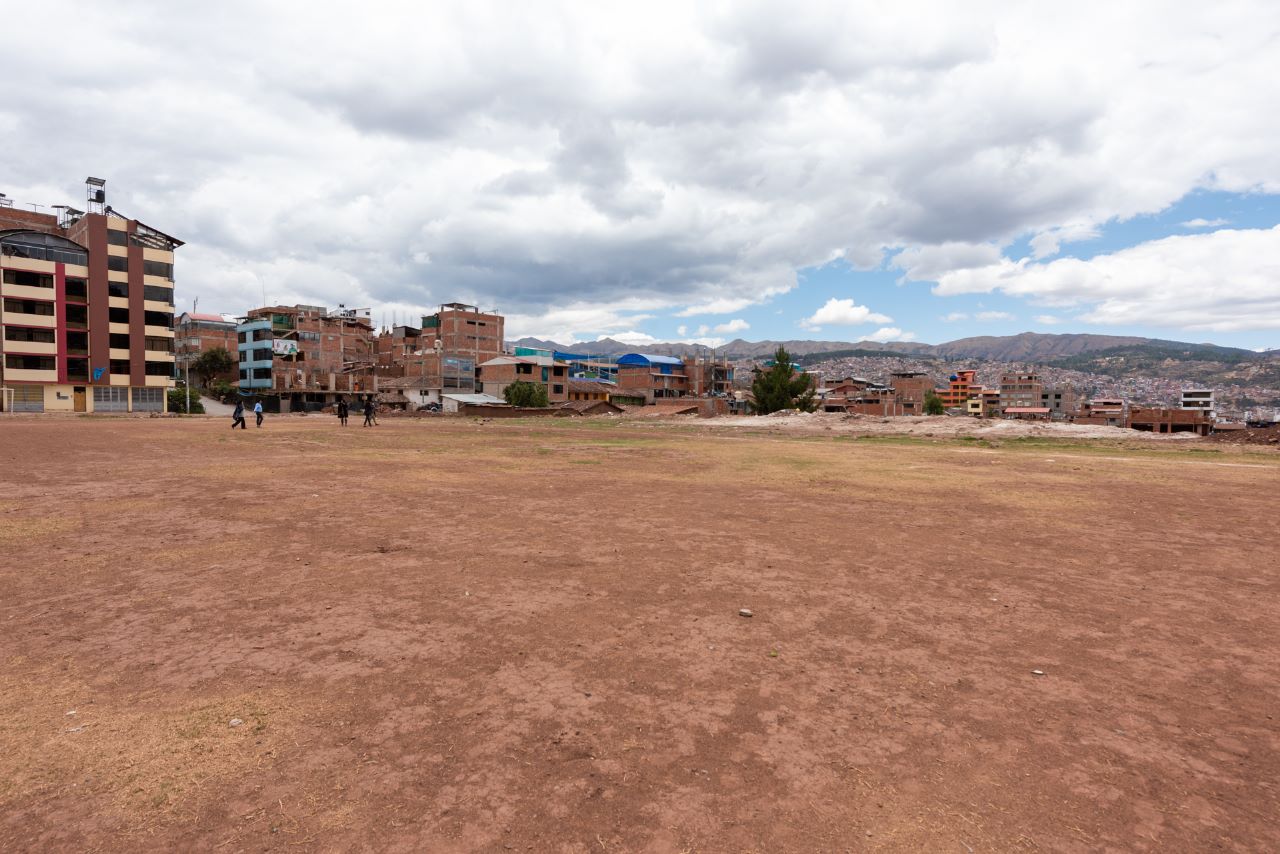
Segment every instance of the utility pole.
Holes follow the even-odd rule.
[[[190,366],[190,350],[187,351],[184,361],[186,394],[186,414],[190,415],[190,380],[189,376]],[[192,318],[192,323],[197,322],[194,317],[198,307],[198,297],[193,299]]]

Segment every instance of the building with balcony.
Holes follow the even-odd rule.
[[[0,407],[27,412],[163,412],[166,407],[166,391],[174,386],[174,252],[183,242],[119,213],[105,205],[105,181],[90,177],[87,184],[87,213],[61,204],[59,215],[0,208]]]

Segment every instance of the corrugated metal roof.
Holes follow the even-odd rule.
[[[505,400],[487,394],[479,393],[445,393],[440,396],[460,403],[473,404],[506,404]]]
[[[617,365],[640,365],[642,366],[654,364],[683,365],[683,361],[675,357],[658,355],[637,353],[621,355],[617,361]]]

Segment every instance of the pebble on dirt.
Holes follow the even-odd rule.
[[[1044,676],[1045,672],[1039,669],[1031,670],[1032,676]]]
[[[738,614],[743,617],[753,617],[753,612],[749,609],[743,608],[739,610]]]
[[[229,726],[234,728],[243,725],[243,720],[236,718],[232,718],[229,722]]]

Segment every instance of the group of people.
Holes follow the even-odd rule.
[[[363,403],[364,420],[362,427],[377,426],[377,404],[372,395],[366,395]],[[347,425],[349,414],[349,406],[345,398],[340,398],[334,408],[342,427]]]
[[[377,415],[377,404],[372,395],[366,395],[363,403],[364,421],[362,426],[378,426]],[[245,408],[243,401],[237,400],[233,413],[233,421],[231,426],[233,430],[238,426],[242,429],[246,429]],[[345,398],[340,398],[335,407],[335,411],[342,426],[346,426],[349,415],[349,405]],[[261,401],[256,401],[252,410],[255,415],[257,428],[261,428],[264,420],[264,411]]]
[[[247,429],[246,424],[246,420],[244,414],[245,410],[243,401],[237,400],[235,408],[233,412],[233,421],[231,426],[233,430],[238,426],[242,429]],[[255,415],[256,423],[256,427],[261,428],[264,418],[264,413],[261,401],[254,403],[253,411]]]

